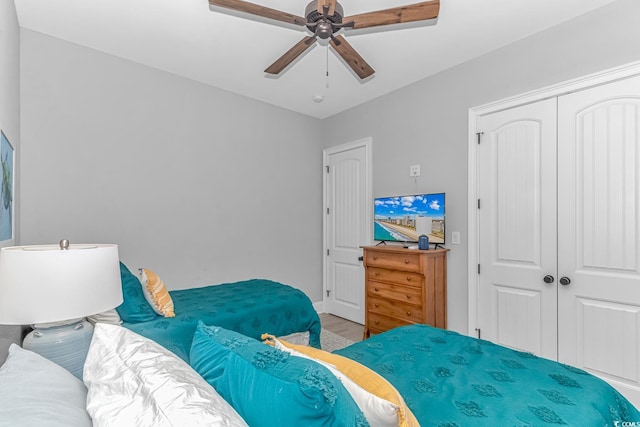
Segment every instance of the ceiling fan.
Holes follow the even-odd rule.
[[[210,5],[255,15],[290,24],[306,27],[314,35],[306,36],[279,58],[265,70],[266,73],[276,75],[283,71],[287,66],[308,49],[313,46],[317,39],[330,39],[329,43],[357,75],[362,79],[366,78],[374,74],[374,70],[341,35],[335,35],[344,28],[360,29],[365,28],[433,19],[437,17],[439,12],[440,0],[434,0],[403,6],[345,17],[342,6],[335,0],[313,0],[307,6],[305,12],[305,18],[242,0],[209,0]]]

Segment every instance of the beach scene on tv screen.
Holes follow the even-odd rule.
[[[414,242],[418,241],[418,237],[423,234],[428,235],[430,243],[444,243],[445,231],[445,216],[444,193],[436,194],[395,197],[376,198],[374,202],[374,239],[381,241],[391,241]]]

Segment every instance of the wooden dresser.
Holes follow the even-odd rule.
[[[447,249],[420,250],[408,249],[398,246],[365,246],[363,257],[365,269],[365,303],[366,304],[364,338],[399,326],[416,323],[422,323],[445,329],[446,327],[446,259]]]

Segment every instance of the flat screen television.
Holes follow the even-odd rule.
[[[441,245],[445,243],[445,193],[435,193],[404,196],[374,198],[374,240],[385,242],[392,242],[415,243],[420,235],[425,234],[429,237],[429,244]]]

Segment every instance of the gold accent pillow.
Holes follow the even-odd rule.
[[[401,427],[420,427],[419,423],[398,391],[387,380],[371,369],[351,359],[308,346],[292,344],[265,333],[262,338],[266,343],[282,350],[290,349],[300,353],[320,363],[327,364],[333,367],[354,383],[367,392],[397,407],[395,424]],[[364,408],[360,404],[361,399],[357,399],[359,405],[365,416],[372,410],[379,414],[387,409],[383,409],[373,400],[368,398],[368,404]],[[371,408],[372,404],[378,408]]]
[[[175,317],[174,309],[174,305],[170,295],[163,281],[151,270],[144,268],[140,268],[140,280],[145,298],[157,314],[166,317]]]

